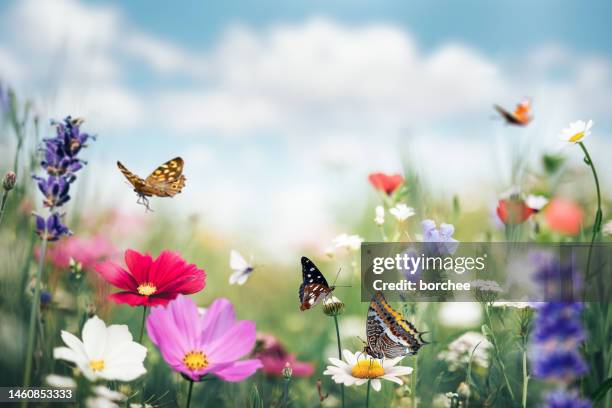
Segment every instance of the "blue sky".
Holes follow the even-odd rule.
[[[609,108],[612,104],[612,45],[608,19],[612,6],[609,2],[539,1],[492,2],[482,1],[308,1],[182,2],[171,7],[166,2],[57,0],[53,2],[25,1],[0,3],[0,77],[34,100],[41,117],[57,117],[70,113],[87,117],[87,127],[101,136],[91,150],[91,175],[106,181],[89,194],[92,202],[140,211],[114,164],[118,159],[142,176],[168,158],[181,154],[186,159],[187,189],[173,200],[156,200],[153,208],[199,213],[209,226],[256,237],[266,230],[271,245],[302,245],[329,239],[342,230],[339,221],[359,216],[375,197],[364,179],[370,171],[400,171],[405,163],[418,171],[438,195],[460,194],[472,206],[485,205],[510,187],[510,151],[516,151],[533,160],[540,151],[558,151],[557,133],[572,120],[593,118],[596,122],[592,143],[602,160],[612,152]],[[527,129],[510,128],[493,119],[493,102],[511,107],[524,97],[533,97],[535,120]],[[580,155],[563,151],[577,163]],[[521,187],[528,192],[530,185],[526,179]]]

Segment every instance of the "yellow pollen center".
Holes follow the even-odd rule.
[[[103,370],[105,366],[104,360],[91,360],[89,364],[90,368],[95,372],[97,372]]]
[[[584,136],[584,132],[578,132],[569,139],[569,141],[574,143],[580,141]]]
[[[351,371],[352,376],[357,378],[366,379],[371,379],[380,377],[385,374],[384,368],[382,366],[377,360],[362,360],[358,361],[356,365],[354,365]]]
[[[200,351],[191,351],[186,353],[182,360],[184,364],[189,370],[194,371],[205,368],[209,365],[206,355]]]
[[[157,290],[156,286],[151,283],[147,282],[138,286],[137,290],[139,294],[145,296],[149,296],[155,293]]]

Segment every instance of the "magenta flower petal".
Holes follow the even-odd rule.
[[[216,362],[223,362],[236,360],[248,354],[254,347],[256,339],[256,332],[255,323],[251,321],[239,321],[222,335],[212,343],[206,346],[210,360]]]
[[[236,318],[234,308],[227,298],[221,298],[216,300],[215,300],[207,310],[203,318],[201,336],[200,340],[203,344],[211,342],[220,336],[235,324]]]
[[[138,285],[134,278],[126,271],[114,263],[109,261],[98,264],[95,269],[103,278],[114,286],[129,291],[134,291]]]
[[[145,282],[149,280],[149,271],[153,261],[150,255],[146,254],[145,255],[133,250],[129,249],[125,251],[124,259],[127,266],[131,273],[138,282]]]
[[[257,359],[252,359],[250,360],[238,361],[234,363],[230,366],[226,368],[215,371],[213,374],[226,381],[232,382],[236,382],[241,381],[245,379],[255,373],[258,369],[262,368],[262,363]]]

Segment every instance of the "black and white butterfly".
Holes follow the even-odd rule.
[[[230,255],[230,267],[233,271],[229,278],[229,283],[234,284],[243,285],[247,280],[250,275],[255,269],[251,262],[247,262],[243,256],[239,252],[235,250],[231,250]]]
[[[334,285],[330,287],[326,280],[320,271],[312,261],[306,257],[302,256],[301,260],[303,281],[299,289],[300,310],[302,311],[310,309],[318,304],[322,300],[330,296],[335,287]]]

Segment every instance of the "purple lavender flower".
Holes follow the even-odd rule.
[[[577,392],[569,392],[562,390],[558,390],[547,395],[543,408],[590,408],[593,406],[589,401],[581,399],[580,398]]]
[[[442,223],[439,229],[436,227],[436,223],[432,220],[428,219],[421,222],[423,233],[423,239],[426,251],[431,254],[442,255],[452,255],[457,249],[458,245],[458,241],[452,237],[454,230],[454,225]]]
[[[49,218],[45,220],[41,215],[34,214],[36,221],[36,232],[42,239],[45,235],[45,230],[47,234],[47,241],[56,241],[60,238],[65,235],[70,235],[71,231],[61,222],[61,215],[57,212],[53,212]]]
[[[43,203],[45,207],[58,207],[69,201],[70,197],[69,192],[69,183],[65,177],[49,175],[46,179],[38,176],[33,176],[34,179],[38,181],[38,188],[45,197]]]

